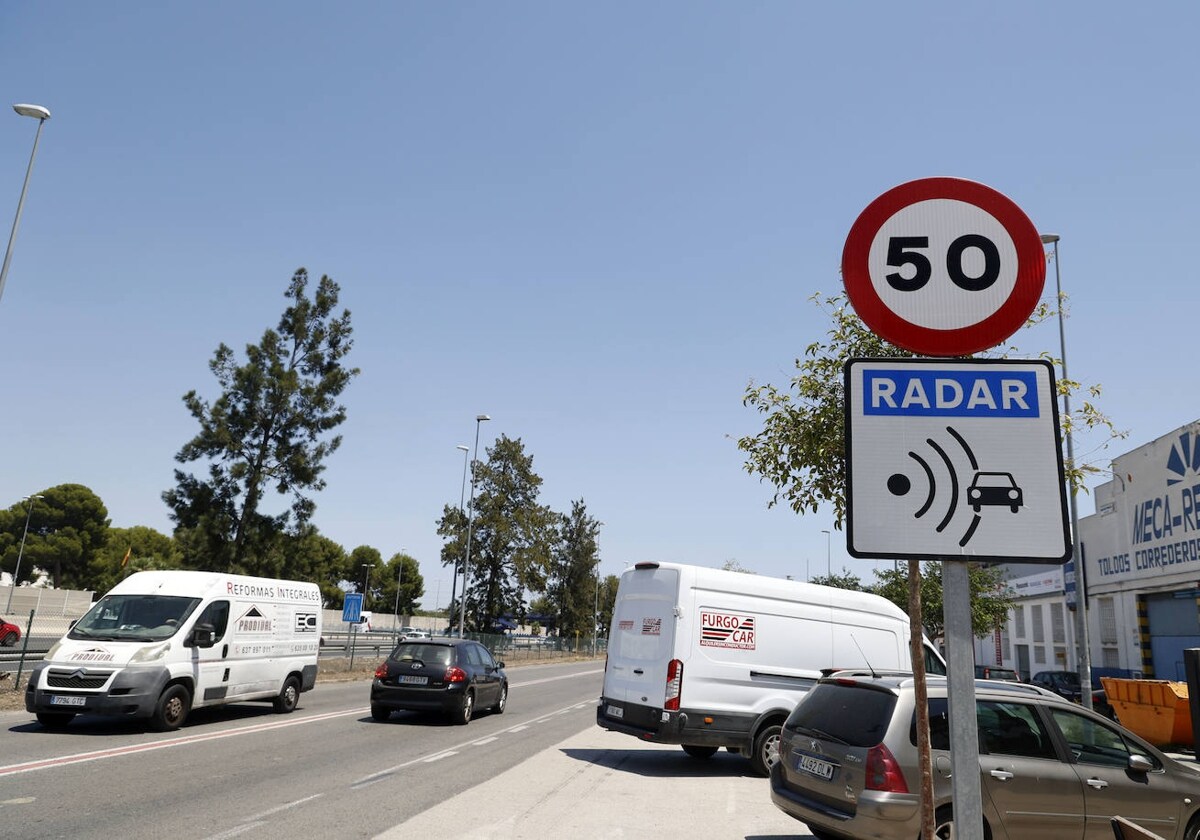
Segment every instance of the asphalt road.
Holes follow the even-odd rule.
[[[746,760],[723,752],[707,762],[691,759],[675,747],[657,747],[596,728],[593,717],[603,672],[599,662],[511,667],[509,705],[504,715],[482,714],[464,728],[433,717],[398,712],[385,724],[370,720],[367,681],[319,684],[291,715],[274,715],[267,704],[245,704],[212,711],[198,710],[177,733],[151,733],[136,725],[82,716],[61,732],[45,731],[25,712],[0,712],[0,836],[45,838],[114,837],[128,840],[314,837],[342,839],[380,837],[461,838],[788,837],[806,832],[770,804],[765,780],[750,776]]]

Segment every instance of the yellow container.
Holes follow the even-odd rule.
[[[1156,746],[1175,744],[1190,745],[1194,742],[1187,683],[1162,680],[1128,679],[1101,677],[1101,683],[1120,723],[1127,728]]]

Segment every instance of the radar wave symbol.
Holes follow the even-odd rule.
[[[935,463],[943,465],[948,475],[949,488],[948,501],[944,514],[935,527],[937,533],[943,533],[951,522],[958,508],[960,485],[958,474],[948,453],[938,442],[928,437],[925,442],[936,455]],[[934,470],[929,461],[911,449],[907,454],[920,466],[926,477],[928,490],[926,497],[921,505],[914,513],[915,518],[921,519],[931,510],[938,495],[938,484]],[[969,461],[973,472],[979,471],[977,460],[970,446],[953,427],[947,426],[946,431],[961,448]],[[912,486],[908,476],[898,473],[889,478],[887,484],[890,491],[897,496],[905,495]],[[959,547],[966,547],[979,525],[982,516],[975,512],[968,527],[958,542]]]

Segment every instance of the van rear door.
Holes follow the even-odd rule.
[[[675,569],[663,569],[654,564],[640,564],[622,576],[614,608],[603,691],[603,701],[609,716],[635,726],[656,726],[658,718],[653,711],[662,709],[665,697],[668,664],[675,655],[676,610],[679,588],[679,572]]]

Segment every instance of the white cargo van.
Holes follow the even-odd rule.
[[[614,607],[602,694],[597,711],[597,725],[648,741],[681,745],[690,756],[707,759],[722,746],[750,757],[754,771],[764,776],[777,758],[780,727],[805,692],[823,675],[839,669],[911,670],[909,616],[887,599],[871,594],[742,573],[677,564],[639,563],[622,574]],[[928,672],[945,674],[945,662],[927,641],[925,659]]]
[[[66,726],[78,713],[149,719],[151,727],[165,732],[181,727],[191,709],[243,701],[270,700],[281,714],[294,710],[301,692],[312,689],[317,674],[322,602],[317,584],[193,571],[148,571],[131,574],[95,604],[53,647],[32,672],[26,690],[26,709],[48,728]]]

